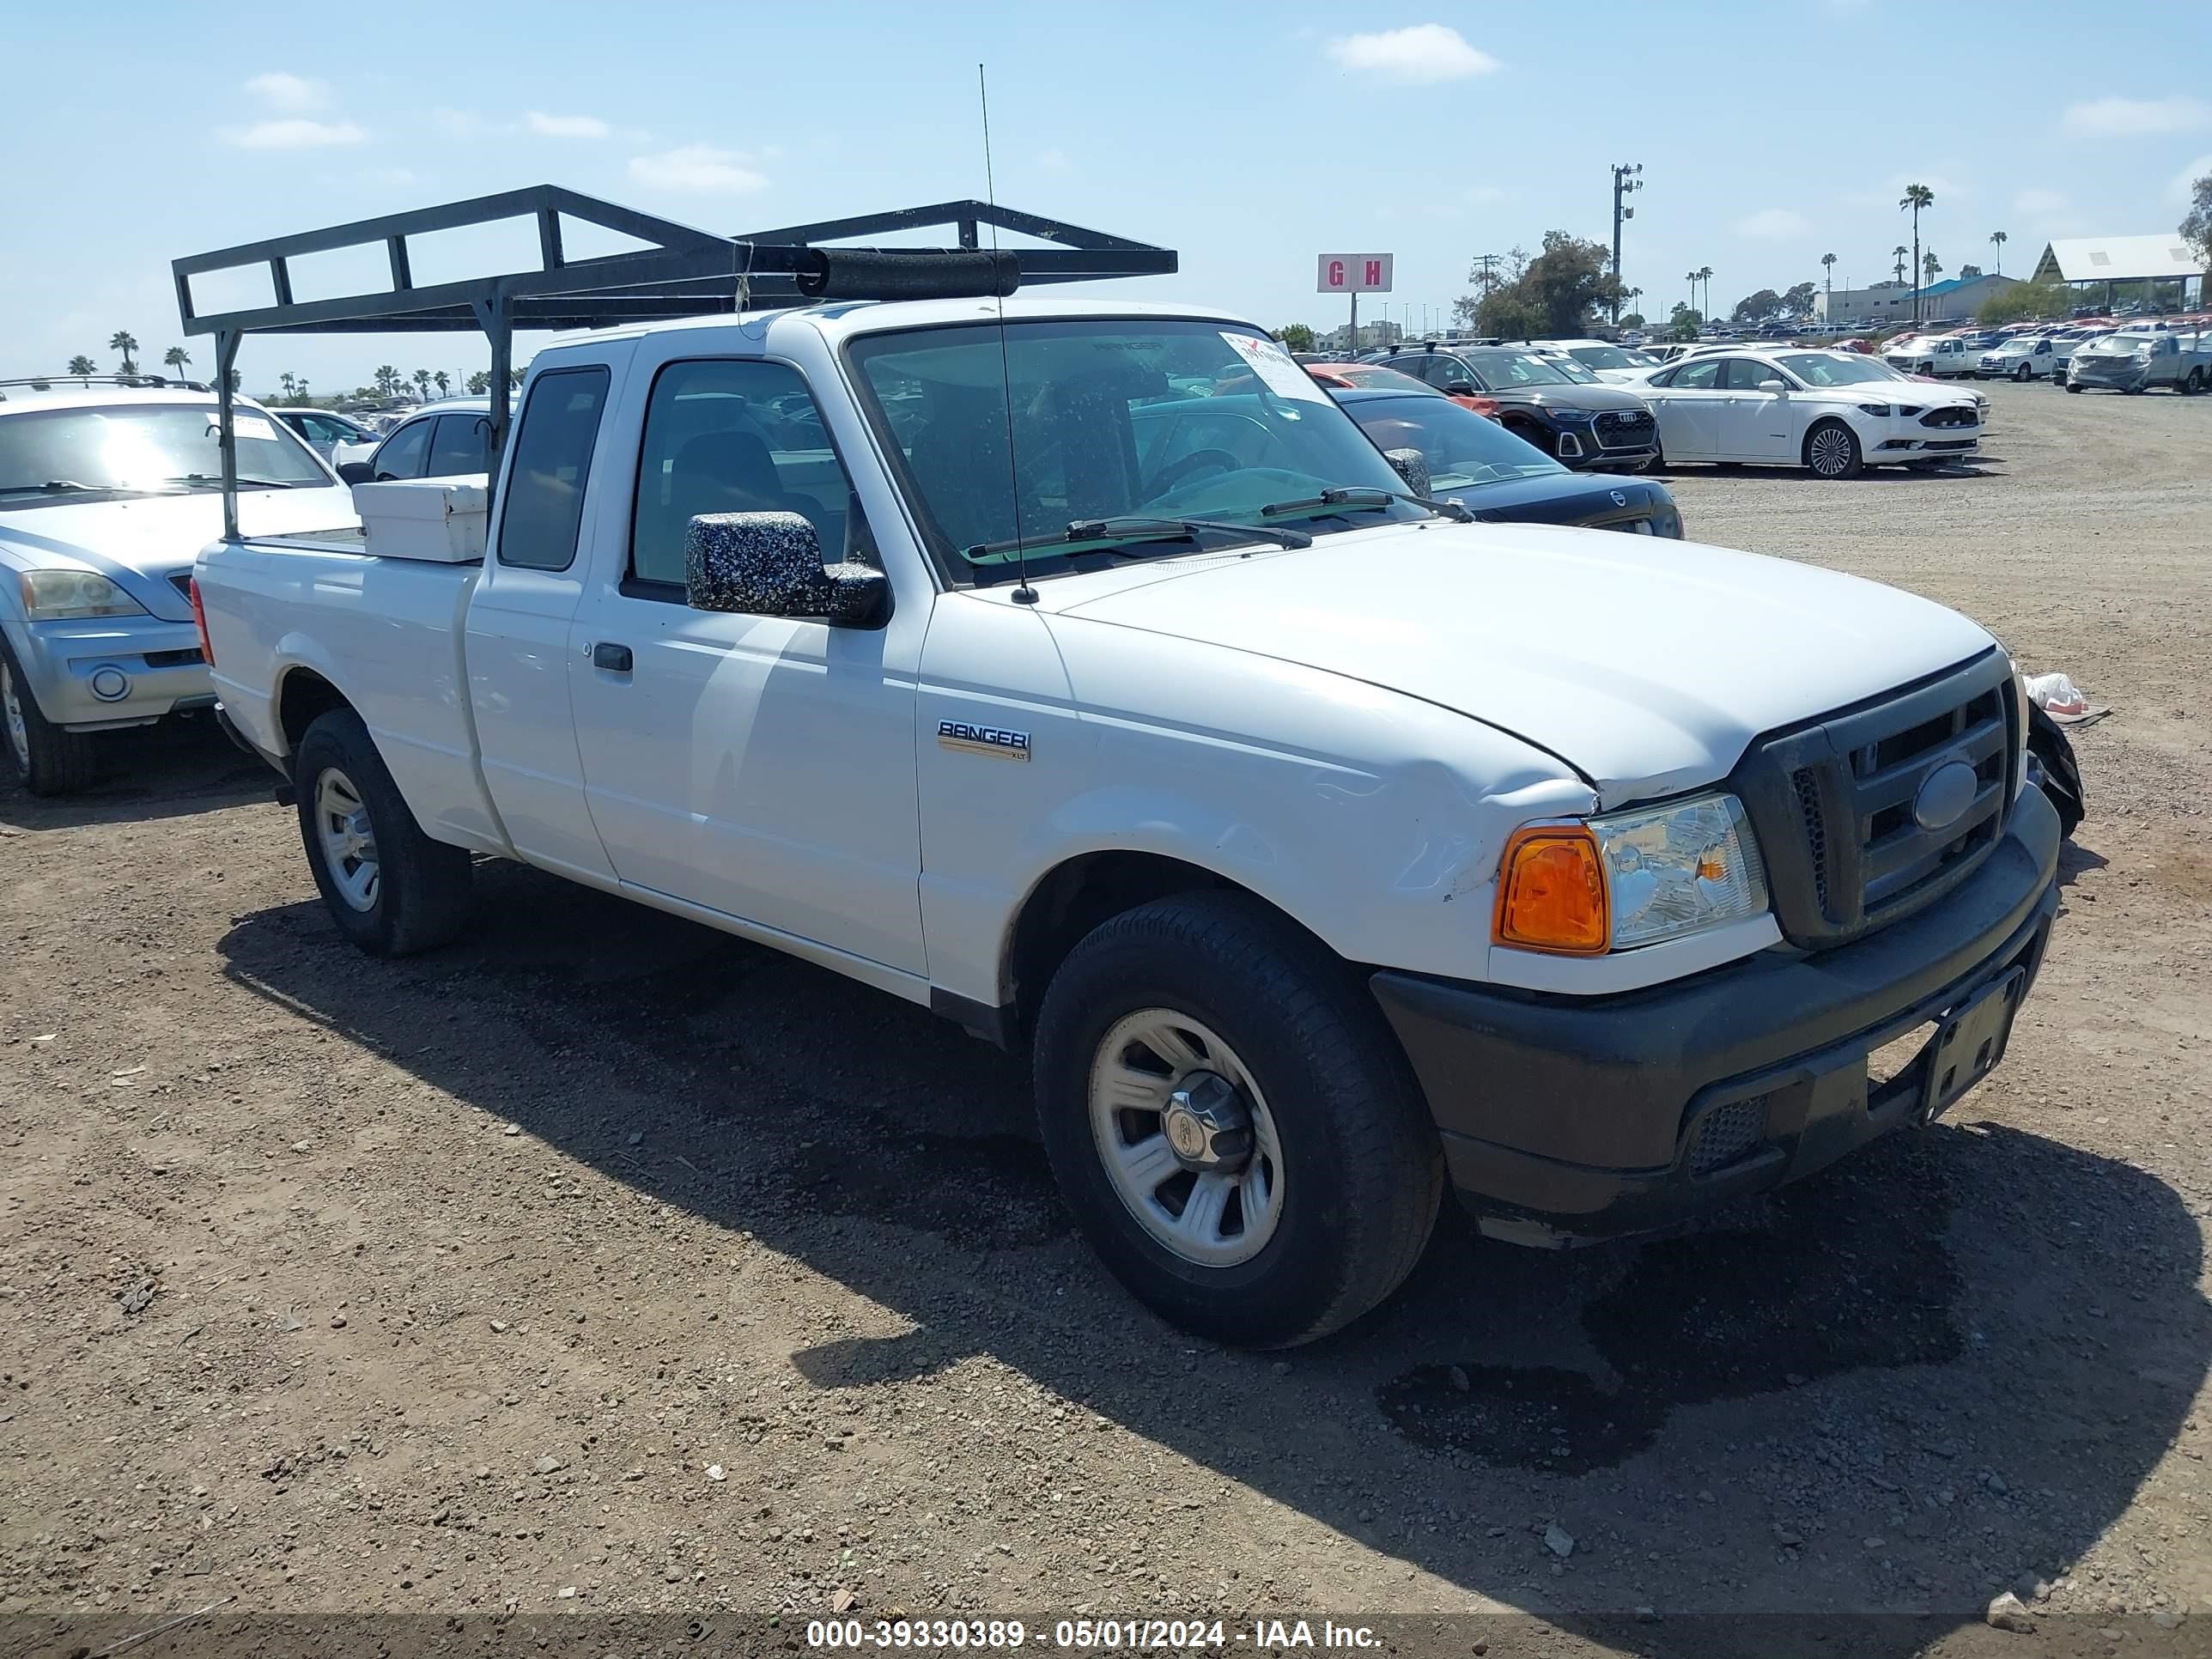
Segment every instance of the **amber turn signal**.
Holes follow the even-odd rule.
[[[1514,831],[1502,857],[1492,937],[1500,945],[1563,954],[1600,954],[1608,950],[1611,930],[1606,888],[1596,842],[1587,828],[1547,824]]]

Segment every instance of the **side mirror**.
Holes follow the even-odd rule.
[[[1409,494],[1424,498],[1429,497],[1431,486],[1431,471],[1423,452],[1418,448],[1402,447],[1384,451],[1384,457],[1401,478]]]
[[[690,520],[686,539],[686,603],[701,611],[820,619],[838,626],[869,626],[880,618],[887,605],[890,588],[881,571],[852,562],[825,568],[814,526],[799,513],[771,511],[696,515]]]
[[[1759,383],[1758,389],[1763,392],[1787,396],[1790,389],[1787,383],[1778,379],[1771,379]]]
[[[373,469],[368,461],[355,460],[340,465],[336,471],[341,481],[349,485],[372,482],[375,479]]]
[[[1471,396],[1479,395],[1480,390],[1473,382],[1463,380],[1449,381],[1443,389],[1449,396]]]

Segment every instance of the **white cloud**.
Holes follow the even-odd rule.
[[[2013,206],[2015,211],[2038,216],[2046,216],[2064,211],[2069,205],[2067,198],[2061,193],[2048,189],[2031,187],[2018,191],[2013,198]]]
[[[749,158],[741,153],[695,143],[653,155],[633,156],[629,164],[629,177],[635,182],[651,189],[698,193],[746,194],[766,187],[769,180],[749,164]]]
[[[2152,100],[2109,97],[2071,104],[2065,111],[2061,124],[2065,133],[2078,137],[2117,137],[2177,133],[2200,130],[2212,125],[2212,107],[2196,99],[2179,96]]]
[[[2174,202],[2185,206],[2191,202],[2195,183],[2197,179],[2212,174],[2212,153],[2197,157],[2175,175],[2169,184],[2167,195]]]
[[[289,113],[300,114],[323,106],[327,98],[328,89],[325,83],[283,71],[271,71],[252,76],[245,82],[246,90],[266,101],[272,108]]]
[[[531,110],[525,114],[525,125],[529,131],[538,136],[563,138],[599,139],[609,136],[611,130],[608,123],[599,118],[588,115],[556,115]]]
[[[1493,73],[1499,66],[1498,60],[1472,46],[1455,29],[1440,24],[1426,23],[1391,30],[1340,37],[1329,41],[1328,54],[1344,69],[1377,79],[1411,84],[1428,84]]]
[[[293,150],[360,143],[367,140],[368,131],[351,121],[325,122],[294,118],[259,122],[243,128],[223,128],[221,135],[224,143],[237,148],[267,150]]]
[[[1737,221],[1735,228],[1738,235],[1754,240],[1780,240],[1807,234],[1812,228],[1805,216],[1795,210],[1778,206],[1761,210]]]

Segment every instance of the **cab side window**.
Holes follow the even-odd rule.
[[[547,371],[534,381],[514,441],[515,456],[506,481],[497,556],[502,565],[555,571],[567,569],[574,559],[588,476],[610,380],[608,369],[598,366]]]
[[[430,447],[426,477],[445,477],[487,471],[489,465],[490,422],[485,414],[447,414],[438,417]]]
[[[804,378],[788,365],[755,360],[702,360],[668,364],[658,374],[649,398],[641,443],[632,529],[629,578],[638,583],[682,588],[689,521],[699,514],[781,510],[799,514],[813,525],[825,562],[880,563],[857,497]]]
[[[378,479],[420,477],[424,475],[424,465],[434,422],[422,419],[404,424],[380,447],[374,456],[374,471]]]

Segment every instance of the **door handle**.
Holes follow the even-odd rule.
[[[610,642],[598,642],[592,648],[592,659],[595,668],[616,673],[627,674],[632,672],[633,657],[631,647]]]

